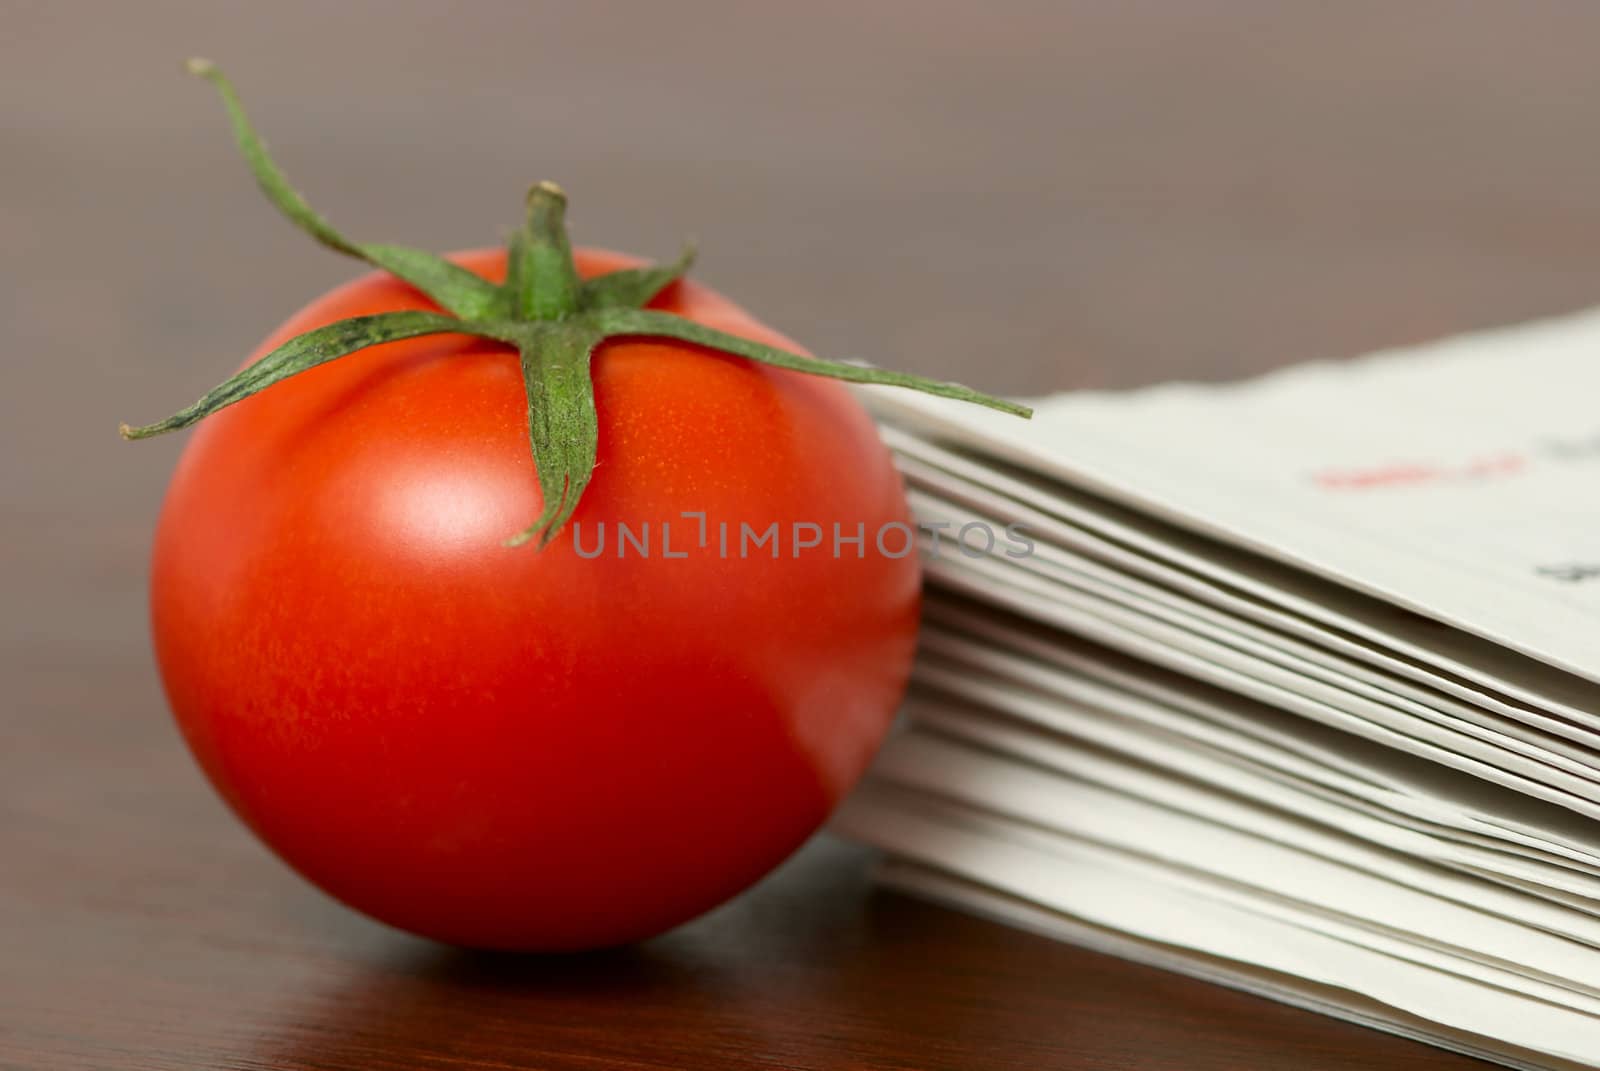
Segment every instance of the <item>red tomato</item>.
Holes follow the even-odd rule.
[[[869,418],[841,384],[668,342],[608,341],[594,357],[600,462],[574,519],[546,549],[501,545],[541,513],[517,354],[492,342],[452,335],[382,345],[300,374],[202,422],[187,445],[166,498],[153,552],[152,605],[157,656],[172,707],[194,755],[235,812],[293,868],[343,902],[404,930],[467,946],[553,950],[612,945],[651,936],[708,910],[761,877],[811,834],[862,772],[888,727],[908,677],[919,605],[919,568],[896,524],[911,523],[901,484]],[[289,320],[256,354],[306,330],[349,316],[432,305],[401,282],[374,274],[332,291]],[[796,348],[711,290],[683,281],[651,305],[768,344]],[[740,523],[759,533],[772,521],[786,527],[779,559],[764,546],[739,556]],[[651,556],[616,547],[616,522],[651,527]],[[794,557],[787,526],[817,524],[824,544]],[[637,263],[612,253],[579,253],[585,276]],[[484,250],[459,261],[499,282],[504,253]],[[608,530],[605,552],[582,558],[572,540],[592,552],[602,521]],[[833,523],[866,542],[832,547]],[[699,524],[681,513],[705,513],[710,545],[699,548]],[[729,555],[718,554],[718,522],[730,523]],[[662,522],[670,524],[673,554],[660,547]]]

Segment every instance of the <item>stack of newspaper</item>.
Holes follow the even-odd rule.
[[[1343,362],[1303,366],[1232,386],[1171,385],[1124,394],[1075,394],[1043,400],[1032,423],[907,392],[871,391],[918,514],[929,581],[922,654],[902,730],[837,820],[843,832],[886,849],[886,882],[1035,930],[1509,1064],[1536,1068],[1600,1065],[1600,311]]]

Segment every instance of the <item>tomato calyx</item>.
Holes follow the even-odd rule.
[[[586,280],[579,278],[565,224],[566,196],[553,182],[538,182],[528,193],[524,222],[509,241],[506,282],[500,286],[436,254],[404,246],[355,242],[342,235],[296,191],[268,153],[228,79],[210,61],[190,59],[187,70],[215,85],[230,119],[239,149],[263,192],[288,220],[325,246],[394,275],[432,300],[442,311],[405,310],[351,318],[318,328],[289,340],[167,419],[139,427],[120,426],[124,439],[141,439],[181,429],[304,370],[382,343],[446,333],[471,334],[514,347],[519,353],[526,394],[530,441],[544,504],[540,517],[506,543],[547,545],[573,515],[595,467],[599,434],[589,362],[600,343],[622,337],[668,339],[781,368],[858,383],[900,386],[979,405],[1027,418],[1032,409],[954,384],[860,364],[821,360],[761,344],[644,306],[691,267],[696,253],[691,243],[673,263],[619,270]]]

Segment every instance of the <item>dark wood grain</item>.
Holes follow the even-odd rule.
[[[440,247],[484,244],[514,219],[525,183],[552,176],[572,190],[578,239],[661,255],[694,230],[705,252],[700,273],[815,348],[1015,392],[1228,376],[1589,304],[1600,292],[1598,7],[1576,4],[954,3],[665,4],[84,4],[0,1],[0,446],[0,1069],[1012,1068],[1452,1067],[1467,1061],[1273,1004],[1099,957],[871,889],[863,851],[822,839],[746,898],[679,932],[626,953],[550,960],[470,956],[398,936],[324,901],[245,836],[203,785],[168,722],[147,651],[143,585],[148,534],[177,442],[121,446],[111,430],[199,392],[291,308],[350,272],[271,217],[238,167],[212,99],[177,73],[183,55],[209,53],[232,68],[292,173],[352,233]]]

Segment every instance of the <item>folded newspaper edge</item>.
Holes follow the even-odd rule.
[[[1176,383],[1123,393],[1068,393],[1039,400],[1031,422],[915,392],[875,388],[862,391],[881,418],[928,439],[954,444],[1347,587],[1594,682],[1600,682],[1600,555],[1592,534],[1600,507],[1589,490],[1600,478],[1600,309],[1346,360],[1293,366],[1249,381],[1223,385]]]
[[[1600,415],[1600,310],[1355,359],[1301,366],[1233,385],[1176,384],[1118,394],[1063,395],[1041,401],[1032,424],[922,396],[867,390],[924,523],[930,609],[907,724],[836,820],[838,831],[887,849],[884,882],[1033,930],[1520,1068],[1600,1066]],[[1026,551],[963,543],[958,533],[1016,525],[1029,532]]]

